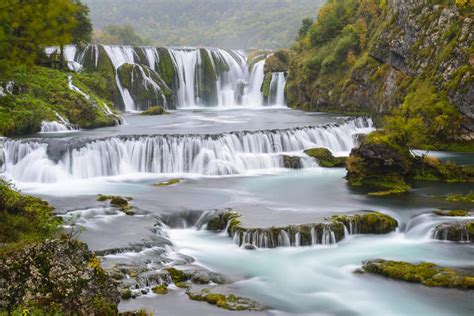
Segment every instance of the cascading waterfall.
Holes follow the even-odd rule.
[[[43,121],[41,124],[41,128],[40,133],[62,133],[77,130],[77,127],[71,124],[70,123],[69,121],[62,117],[59,113],[55,112],[54,112],[59,121]]]
[[[313,160],[300,152],[305,149],[315,147],[326,147],[335,152],[346,152],[355,146],[352,135],[371,126],[371,120],[366,118],[358,118],[335,124],[312,127],[250,132],[244,131],[210,135],[159,135],[114,137],[80,142],[76,140],[65,141],[50,148],[46,140],[8,140],[4,143],[5,171],[7,177],[19,182],[54,182],[133,173],[187,173],[203,175],[237,175],[255,172],[270,172],[284,167],[282,153],[300,154],[302,161]],[[308,167],[310,163],[302,163]]]
[[[264,102],[261,89],[264,77],[264,68],[265,60],[256,63],[249,72],[247,65],[247,57],[244,52],[237,50],[229,50],[214,48],[162,48],[104,45],[90,45],[80,49],[73,46],[65,46],[64,56],[71,70],[79,71],[85,68],[97,70],[102,59],[101,54],[105,54],[115,69],[115,76],[116,86],[120,94],[119,101],[126,111],[142,110],[147,108],[158,99],[163,100],[162,105],[166,108],[175,108],[222,106],[226,107],[245,106],[285,105],[284,95],[285,77],[283,73],[272,73],[272,102]],[[140,69],[141,78],[130,78],[134,80],[143,80],[137,84],[142,85],[146,90],[153,89],[156,96],[161,96],[148,102],[141,100],[138,92],[132,91],[129,87],[125,87],[120,77],[120,68],[125,64],[130,64]],[[161,78],[161,63],[167,63],[167,58],[160,58],[160,54],[163,50],[167,52],[171,59],[171,65],[164,64],[166,69],[171,68],[174,78],[166,84]],[[171,89],[174,96],[174,103],[166,99],[162,90],[164,85],[167,89]],[[50,47],[45,50],[47,54],[58,53],[58,47]],[[133,67],[121,71],[135,71]]]

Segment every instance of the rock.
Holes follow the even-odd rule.
[[[351,186],[365,186],[371,189],[379,190],[378,194],[393,193],[401,193],[411,189],[405,181],[405,179],[410,170],[410,165],[411,161],[409,156],[405,154],[385,143],[370,143],[364,142],[357,148],[352,149],[351,153],[346,165],[347,173],[346,178]]]
[[[243,248],[246,250],[256,250],[256,247],[254,245],[247,243],[245,244],[243,244],[242,247]]]
[[[390,216],[377,212],[371,212],[366,214],[344,215],[336,215],[331,217],[332,220],[340,222],[344,224],[351,234],[386,234],[396,230],[398,226],[398,222]]]
[[[157,183],[154,183],[153,186],[158,187],[168,186],[178,184],[183,180],[180,178],[174,178],[172,179],[171,179]]]
[[[313,149],[308,149],[304,151],[307,155],[314,158],[318,160],[320,166],[323,167],[343,167],[345,166],[346,158],[344,157],[334,157],[330,150],[326,148],[311,148]]]
[[[159,106],[153,106],[144,111],[140,113],[140,115],[147,116],[153,116],[157,115],[170,114],[164,110],[163,107]]]
[[[129,201],[133,200],[133,198],[132,197],[110,196],[99,194],[97,198],[97,201],[105,201],[110,200],[110,205],[118,208],[127,215],[131,216],[136,214],[136,212],[130,204],[129,206]]]
[[[474,275],[470,274],[466,275],[454,269],[439,266],[432,263],[423,262],[418,264],[414,264],[405,262],[379,259],[367,261],[363,265],[362,270],[369,273],[378,274],[392,279],[405,281],[409,282],[420,283],[426,286],[433,287],[444,287],[464,289],[474,289]]]
[[[181,269],[177,269],[173,267],[165,269],[170,275],[172,280],[175,284],[187,282],[188,281],[195,284],[207,284],[211,283],[220,284],[225,284],[230,283],[229,279],[223,275],[209,270],[200,266],[190,265],[184,267]]]
[[[282,155],[283,161],[283,165],[285,168],[292,169],[301,169],[302,167],[301,158],[299,157],[294,156]]]
[[[433,234],[433,238],[440,240],[460,242],[474,242],[474,220],[469,220],[467,221],[462,221],[443,223],[438,225],[435,229]]]
[[[213,287],[206,288],[198,287],[193,287],[187,288],[186,293],[191,300],[199,301],[203,301],[221,308],[229,310],[236,310],[240,311],[244,310],[255,311],[260,311],[265,310],[265,307],[257,302],[248,298],[238,296],[232,293],[225,293],[228,292],[224,289]]]
[[[153,293],[157,294],[164,295],[168,293],[168,289],[166,285],[162,284],[164,285],[158,285],[152,288]]]
[[[398,224],[396,220],[387,215],[376,212],[371,212],[366,214],[338,215],[311,223],[276,227],[248,228],[243,226],[240,220],[240,213],[230,210],[216,212],[208,218],[207,230],[220,231],[226,229],[229,236],[233,238],[234,242],[245,249],[254,249],[251,247],[268,248],[298,246],[305,246],[317,244],[331,244],[336,243],[345,238],[345,230],[352,234],[385,234],[393,231],[397,228]]]
[[[459,194],[454,194],[448,195],[444,198],[448,201],[451,202],[461,202],[474,203],[474,193],[472,192],[470,193],[465,195]]]
[[[459,217],[463,217],[470,216],[470,211],[466,210],[440,210],[442,209],[432,212],[435,214],[439,216]]]
[[[90,251],[84,243],[74,240],[47,240],[37,244],[28,246],[15,252],[4,255],[0,258],[0,308],[9,310],[19,306],[44,306],[46,310],[53,305],[65,313],[72,311],[85,315],[117,313],[117,306],[120,296],[115,281],[101,268],[99,259]]]

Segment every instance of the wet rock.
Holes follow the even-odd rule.
[[[227,277],[223,275],[209,270],[203,267],[195,265],[187,265],[189,266],[184,266],[179,269],[172,267],[165,270],[170,274],[172,281],[176,284],[186,282],[188,281],[195,284],[207,284],[211,283],[220,284],[226,284],[231,282]]]
[[[452,222],[439,224],[435,229],[433,233],[433,238],[440,240],[460,242],[474,242],[474,220],[467,220],[469,221]]]
[[[166,285],[158,285],[154,287],[153,286],[152,291],[153,293],[161,295],[164,295],[168,293],[168,289]]]
[[[296,156],[294,156],[282,155],[283,163],[284,168],[293,169],[300,169],[303,167],[301,162],[301,158]]]
[[[325,148],[311,148],[313,149],[308,149],[304,151],[307,155],[314,158],[318,160],[320,166],[323,167],[344,167],[346,162],[346,158],[344,157],[334,157],[332,153],[329,149]]]
[[[365,272],[381,275],[392,279],[405,281],[409,282],[420,283],[426,286],[433,287],[444,287],[464,289],[474,289],[474,274],[468,274],[464,271],[448,268],[425,262],[414,264],[406,262],[377,259],[368,261],[363,264],[362,269]]]
[[[152,116],[159,115],[168,114],[170,113],[166,112],[164,108],[160,106],[153,106],[144,111],[140,113],[140,115],[147,116]]]
[[[82,315],[116,313],[120,295],[115,282],[110,277],[101,267],[99,259],[90,251],[84,243],[73,240],[47,240],[39,244],[28,246],[18,251],[4,255],[0,259],[0,309],[11,309],[17,306],[43,306],[47,308],[52,305],[56,306],[59,310],[66,312],[74,311]]]
[[[175,179],[171,179],[157,183],[153,184],[153,186],[158,187],[168,186],[178,184],[183,180],[180,178],[173,178]]]
[[[245,244],[243,244],[242,247],[243,248],[246,250],[256,250],[256,247],[254,245],[247,243]]]

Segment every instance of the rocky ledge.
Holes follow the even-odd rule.
[[[464,289],[474,289],[474,274],[471,272],[439,266],[432,263],[423,262],[418,264],[407,263],[407,262],[378,259],[374,260],[371,260],[364,263],[361,270],[356,270],[356,272],[366,272],[381,275],[393,279],[416,283],[420,283],[426,286],[433,287],[444,287]]]
[[[305,246],[319,244],[333,244],[339,242],[348,234],[385,234],[395,230],[398,225],[397,221],[390,216],[377,212],[372,212],[359,214],[341,215],[337,215],[325,218],[321,221],[312,223],[277,227],[248,228],[243,225],[241,219],[241,214],[232,210],[227,210],[216,212],[207,217],[206,229],[213,231],[226,231],[238,246],[242,246],[246,249],[283,247],[298,246]]]
[[[0,310],[12,311],[18,306],[32,307],[41,309],[48,313],[54,310],[61,312],[69,312],[73,311],[78,314],[87,315],[109,315],[116,314],[119,301],[119,294],[115,283],[101,267],[99,259],[90,251],[84,243],[74,240],[65,239],[61,240],[49,240],[33,245],[27,246],[20,250],[4,255],[0,258]]]
[[[439,240],[461,242],[474,242],[474,220],[468,220],[464,221],[449,222],[437,225],[433,233],[433,238]]]
[[[346,163],[346,158],[344,157],[334,157],[331,151],[326,148],[311,148],[313,149],[308,149],[304,151],[307,155],[314,158],[318,160],[320,166],[323,167],[344,167]]]

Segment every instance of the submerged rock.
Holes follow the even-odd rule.
[[[432,263],[423,262],[418,264],[414,264],[406,262],[378,259],[365,262],[362,269],[365,272],[377,274],[393,279],[416,283],[420,283],[426,286],[435,287],[444,287],[464,289],[474,289],[474,275],[471,274],[467,275],[457,270],[436,265]]]
[[[99,194],[97,198],[97,201],[106,201],[110,200],[110,205],[118,208],[127,215],[135,215],[135,211],[131,205],[129,205],[129,201],[133,200],[133,198],[131,197],[111,196],[110,196]]]
[[[344,167],[346,162],[346,158],[344,157],[334,157],[332,153],[329,149],[325,148],[311,148],[313,149],[308,149],[304,151],[307,155],[314,158],[318,160],[320,166],[323,167]]]
[[[299,169],[303,168],[300,157],[294,156],[282,155],[283,163],[284,168],[295,169]]]
[[[474,220],[467,220],[469,221],[452,222],[439,224],[435,229],[433,233],[433,238],[440,240],[460,242],[474,242]]]
[[[120,296],[115,283],[105,271],[101,268],[99,259],[90,251],[84,243],[74,240],[47,240],[39,244],[28,246],[18,251],[4,255],[0,259],[0,308],[9,310],[19,306],[38,306],[47,310],[52,306],[57,307],[60,311],[69,312],[73,311],[78,314],[89,315],[93,314],[100,315],[116,314]]]

